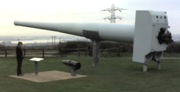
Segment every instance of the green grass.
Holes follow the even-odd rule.
[[[70,71],[65,65],[60,62],[64,59],[69,59],[79,61],[82,65],[81,69],[76,72],[79,74],[88,75],[88,77],[80,78],[76,79],[62,80],[50,82],[42,83],[38,83],[25,80],[7,77],[8,75],[12,75],[16,74],[16,58],[0,58],[0,92],[179,92],[180,88],[180,64],[179,60],[173,60],[169,59],[163,60],[162,67],[161,71],[156,69],[156,63],[152,61],[148,66],[148,72],[142,72],[142,64],[140,63],[132,62],[131,59],[122,59],[117,57],[111,58],[106,58],[100,57],[99,67],[92,67],[92,57],[81,57],[79,58],[75,56],[68,56],[63,58],[45,58],[45,60],[39,63],[39,71],[44,71],[57,70],[61,71],[70,72]],[[23,62],[23,73],[30,73],[34,72],[34,63],[28,60],[30,58],[25,58]]]
[[[165,53],[164,52],[163,57],[180,57],[180,53]]]

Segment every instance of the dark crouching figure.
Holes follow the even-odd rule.
[[[16,52],[17,66],[17,76],[23,76],[25,74],[22,74],[21,67],[22,67],[23,55],[22,49],[23,43],[21,42],[19,42],[16,48]]]

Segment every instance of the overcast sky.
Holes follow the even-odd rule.
[[[119,16],[123,17],[123,20],[117,20],[116,19],[117,23],[124,24],[134,24],[135,18],[135,11],[138,10],[149,10],[162,11],[166,11],[168,16],[169,24],[170,28],[169,30],[174,34],[180,34],[180,0],[0,0],[0,29],[1,31],[0,36],[7,36],[12,35],[17,36],[22,35],[26,36],[27,35],[41,35],[39,36],[48,35],[57,35],[57,31],[55,32],[44,30],[14,26],[13,22],[15,21],[13,20],[27,20],[34,21],[55,22],[104,22],[108,23],[110,21],[106,20],[103,20],[104,17],[109,16],[110,16],[110,12],[100,12],[100,10],[108,8],[110,8],[112,3],[116,7],[124,8],[128,9],[121,12],[116,11],[116,15]],[[65,34],[59,33],[58,34],[59,35],[63,35]]]

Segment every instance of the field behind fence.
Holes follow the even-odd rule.
[[[82,48],[65,49],[61,48],[62,49],[47,49],[44,48],[40,49],[24,49],[22,50],[24,55],[24,57],[44,57],[42,58],[47,57],[62,57],[66,56],[71,55],[79,57],[85,57],[92,56],[92,49]],[[99,55],[103,57],[119,57],[120,55],[121,50],[117,48],[112,48],[110,49],[100,49],[99,51]],[[16,56],[16,52],[15,49],[1,49],[0,52],[0,57],[6,57],[4,58],[10,57],[14,57]]]
[[[73,41],[71,42],[59,43],[58,45],[54,46],[40,46],[24,47],[23,49],[24,57],[59,57],[63,57],[71,55],[79,57],[85,57],[92,56],[92,43],[90,42],[79,42]],[[114,42],[101,42],[100,46],[99,47],[99,57],[132,57],[133,48],[133,44]],[[180,43],[172,43],[171,45],[170,43],[166,50],[163,56],[168,57],[179,57],[180,49]],[[0,57],[6,57],[4,58],[10,57],[14,57],[16,56],[15,51],[15,47],[1,46],[0,44]]]

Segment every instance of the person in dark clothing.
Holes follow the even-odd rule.
[[[25,74],[22,74],[21,67],[22,67],[23,55],[22,49],[23,43],[22,42],[18,42],[18,44],[16,48],[16,52],[17,66],[17,76],[23,76]]]

